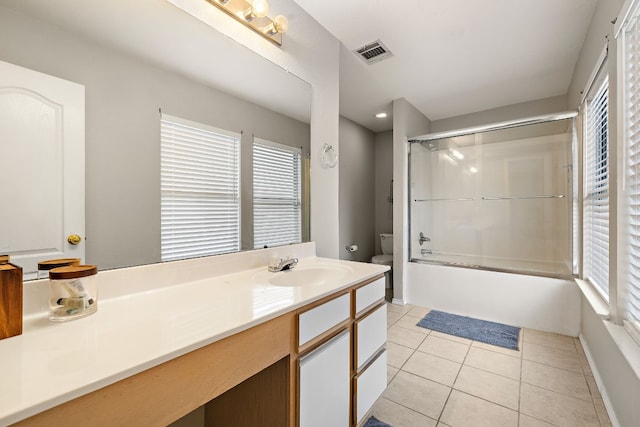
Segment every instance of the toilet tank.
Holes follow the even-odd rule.
[[[392,234],[382,233],[380,236],[382,254],[392,254],[393,252],[393,236]]]

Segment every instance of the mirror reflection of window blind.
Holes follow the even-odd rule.
[[[587,101],[586,124],[586,140],[584,216],[584,275],[602,291],[603,295],[608,296],[609,264],[609,192],[608,119],[608,82],[606,78],[597,89],[596,94]]]
[[[161,121],[161,260],[166,261],[240,251],[240,194],[239,155],[240,135],[180,119],[163,114]]]
[[[301,242],[301,154],[300,149],[257,139],[253,145],[253,170],[254,248],[261,248]]]
[[[625,234],[626,260],[627,266],[625,285],[625,317],[640,329],[640,86],[640,25],[636,16],[630,23],[626,29],[624,36],[624,56],[626,60],[624,98],[625,130],[626,135],[625,142],[625,205],[627,222],[624,226]]]

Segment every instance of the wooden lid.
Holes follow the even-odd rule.
[[[76,265],[80,265],[80,258],[63,258],[59,259],[55,259],[42,261],[38,263],[38,270],[50,270],[55,268]]]
[[[60,267],[50,270],[49,275],[50,279],[55,280],[62,280],[78,278],[85,277],[97,274],[97,267],[93,265],[75,265],[71,266]]]
[[[10,255],[0,255],[0,264],[4,264],[8,263],[10,259]]]

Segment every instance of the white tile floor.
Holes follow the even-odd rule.
[[[388,304],[388,388],[374,406],[371,414],[394,427],[445,426],[501,427],[573,426],[582,427],[611,425],[579,340],[571,337],[528,329],[521,329],[519,352],[440,333],[416,326],[416,324],[430,309],[414,306],[401,306]]]

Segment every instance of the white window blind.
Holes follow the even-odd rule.
[[[167,261],[239,251],[240,247],[239,147],[240,143],[239,135],[162,114],[161,123],[161,259]]]
[[[586,115],[585,174],[584,219],[584,274],[586,278],[599,288],[604,296],[608,298],[609,228],[609,182],[608,129],[608,83],[607,78],[599,85],[594,95],[587,98]]]
[[[301,157],[300,150],[292,147],[256,139],[253,145],[253,196],[254,248],[261,248],[301,242]]]
[[[624,35],[624,55],[625,69],[624,86],[625,146],[625,187],[624,194],[627,223],[625,227],[625,241],[627,261],[627,268],[624,295],[626,318],[636,326],[640,328],[640,85],[640,26],[636,17],[627,24]]]

